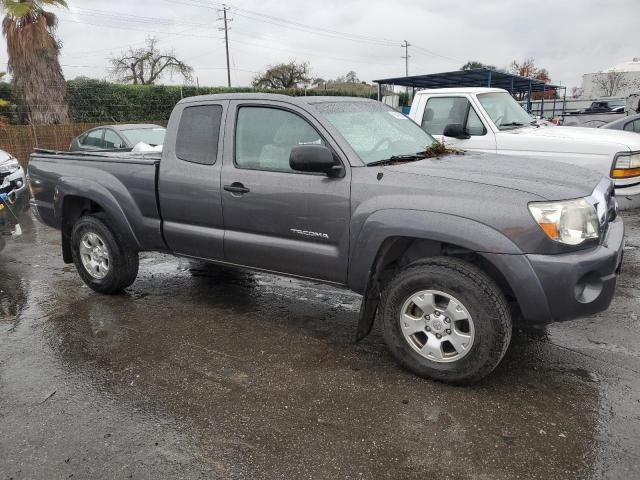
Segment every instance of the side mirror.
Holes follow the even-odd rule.
[[[293,170],[302,172],[329,173],[335,170],[335,166],[333,154],[330,149],[322,145],[303,145],[294,147],[291,151],[289,161],[290,166]]]
[[[462,124],[448,124],[444,129],[443,134],[445,137],[449,137],[459,139],[467,139],[471,136],[467,134]]]

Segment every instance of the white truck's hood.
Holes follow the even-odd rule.
[[[597,171],[604,175],[609,176],[614,157],[618,152],[640,151],[640,134],[629,132],[595,128],[560,126],[544,126],[542,127],[526,127],[514,130],[502,131],[496,134],[497,152],[503,154],[523,155],[550,158],[555,160],[577,165]]]
[[[498,150],[501,143],[514,147],[522,144],[523,149],[537,151],[556,151],[578,153],[598,153],[640,150],[640,135],[636,133],[616,130],[565,126],[554,127],[549,126],[541,127],[528,127],[512,130],[501,131],[497,134],[498,140]]]

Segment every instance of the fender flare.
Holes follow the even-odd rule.
[[[142,217],[133,199],[124,196],[119,200],[105,187],[95,181],[73,177],[61,177],[56,185],[54,195],[54,214],[57,225],[62,229],[64,225],[64,202],[66,197],[73,196],[89,200],[100,206],[111,225],[118,239],[128,248],[135,250],[141,250],[141,245],[130,220],[125,213],[125,208],[133,218],[138,217],[138,221],[142,222]]]
[[[489,226],[468,218],[436,212],[406,209],[384,209],[373,212],[365,221],[356,238],[352,238],[348,280],[348,286],[357,293],[363,294],[362,303],[356,336],[356,341],[363,340],[372,329],[376,314],[380,293],[379,285],[373,278],[376,267],[376,262],[387,240],[394,237],[403,237],[435,241],[455,245],[480,254],[491,253],[522,255],[522,251],[501,232]]]

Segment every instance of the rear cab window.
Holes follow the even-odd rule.
[[[211,105],[198,105],[185,107],[181,116],[177,134],[176,146],[175,150],[177,158],[188,162],[209,165],[215,164],[218,152],[218,147],[223,109],[221,105],[213,104]]]

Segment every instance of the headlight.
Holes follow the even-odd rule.
[[[597,239],[599,235],[599,224],[596,209],[586,198],[556,202],[532,202],[527,206],[535,220],[548,237],[555,241],[569,245],[578,245],[589,239]]]
[[[619,153],[615,159],[611,173],[611,178],[618,179],[640,176],[640,152],[636,152],[634,153]]]
[[[20,165],[17,160],[18,159],[11,158],[1,163],[0,164],[0,173],[12,173],[20,167]]]

